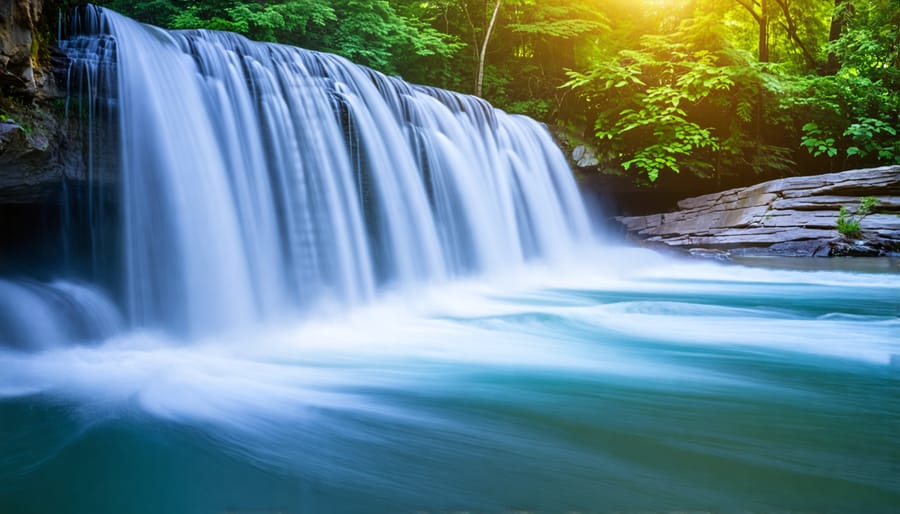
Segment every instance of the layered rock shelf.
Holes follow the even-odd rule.
[[[687,250],[702,248],[750,253],[805,256],[894,254],[900,251],[900,165],[811,176],[780,179],[746,187],[686,199],[678,202],[678,211],[642,216],[616,217],[628,233],[644,241]],[[861,234],[853,238],[845,237],[837,231],[837,222],[842,205],[852,215],[863,197],[876,197],[879,202],[873,213],[863,218],[860,224]]]

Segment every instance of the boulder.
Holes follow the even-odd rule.
[[[880,255],[900,253],[900,165],[810,176],[778,179],[751,186],[680,200],[677,211],[643,216],[623,216],[615,218],[631,236],[653,243],[661,243],[686,250],[697,248],[721,250],[750,249],[776,255],[803,256],[848,255]],[[876,197],[879,201],[874,214],[864,217],[861,223],[862,235],[854,241],[849,241],[837,231],[837,220],[842,206],[853,214],[861,198],[866,196]]]
[[[11,121],[0,122],[0,204],[18,204],[39,203],[58,194],[64,180],[71,179],[80,181],[84,180],[81,162],[81,146],[77,138],[67,137],[67,131],[54,116],[46,113],[37,113],[21,124]]]
[[[599,165],[600,162],[594,149],[586,144],[581,144],[583,145],[576,146],[572,152],[571,159],[578,168],[586,168]]]

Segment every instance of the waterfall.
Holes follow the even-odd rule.
[[[64,44],[70,58],[68,114],[84,122],[84,159],[59,209],[65,218],[27,244],[48,247],[16,253],[0,279],[0,513],[107,514],[211,513],[384,514],[423,512],[897,512],[900,501],[900,295],[899,259],[805,260],[736,259],[732,264],[673,259],[646,249],[591,245],[587,217],[570,172],[544,127],[529,118],[508,115],[473,97],[405,83],[333,56],[206,31],[170,32],[139,24],[107,10],[89,8],[80,15],[81,30]],[[52,255],[59,248],[59,262],[27,262],[30,254]]]
[[[74,75],[91,87],[81,89],[94,119],[109,120],[115,130],[92,131],[91,152],[115,146],[113,167],[118,172],[122,307],[133,326],[158,327],[191,335],[270,319],[325,302],[351,306],[372,300],[380,291],[495,271],[537,259],[551,260],[567,254],[589,234],[588,219],[566,161],[545,128],[530,118],[507,114],[474,97],[411,84],[353,64],[340,57],[281,45],[252,42],[236,34],[210,31],[168,31],[138,23],[109,10],[90,7],[78,18],[78,35],[66,43]]]
[[[7,346],[24,350],[40,350],[73,343],[90,343],[109,337],[121,329],[122,321],[114,305],[95,289],[74,283],[59,281],[48,284],[22,280],[12,281],[0,279],[0,347]]]

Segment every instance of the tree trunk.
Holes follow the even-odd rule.
[[[768,28],[769,13],[768,8],[768,0],[760,0],[761,10],[760,17],[758,18],[759,30],[758,53],[759,62],[769,62]]]
[[[492,15],[485,32],[480,51],[478,54],[478,67],[475,90],[475,94],[480,97],[483,95],[483,83],[485,62],[488,45],[498,15],[502,0],[496,0]]]
[[[768,4],[768,0],[736,0],[754,19],[758,25],[758,58],[759,62],[769,62],[768,30],[769,13]],[[759,7],[759,11],[757,11],[756,7]]]
[[[790,0],[774,0],[781,9],[785,19],[786,24],[783,24],[790,40],[794,42],[801,51],[803,55],[808,67],[813,70],[818,69],[820,64],[812,53],[804,43],[800,37],[797,25],[791,12],[790,5]]]
[[[843,7],[844,0],[834,0],[834,10],[832,14],[829,36],[829,42],[832,43],[838,39],[842,34],[845,22],[845,15]],[[837,55],[833,52],[829,52],[825,72],[829,75],[833,75],[837,73],[840,67]]]

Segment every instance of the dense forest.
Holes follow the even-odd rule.
[[[900,0],[190,0],[110,0],[98,2],[144,22],[177,29],[206,28],[238,32],[256,40],[272,41],[340,54],[362,64],[416,82],[479,95],[508,111],[528,114],[597,147],[598,168],[606,173],[627,174],[646,184],[674,174],[731,184],[779,176],[900,162]]]

